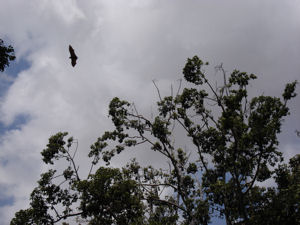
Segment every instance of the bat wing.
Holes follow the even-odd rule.
[[[76,61],[78,58],[75,53],[75,52],[71,45],[69,45],[69,50],[70,54],[71,64],[73,67],[76,65]]]

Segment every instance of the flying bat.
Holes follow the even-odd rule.
[[[76,61],[78,58],[76,55],[74,50],[70,44],[69,47],[70,57],[69,57],[71,60],[71,65],[74,67],[76,65]]]

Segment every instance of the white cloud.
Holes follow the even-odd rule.
[[[253,92],[277,95],[283,90],[284,83],[299,78],[300,65],[298,61],[300,57],[299,30],[300,20],[299,5],[295,0],[288,3],[269,1],[187,1],[108,1],[80,1],[70,0],[62,1],[30,0],[26,1],[10,0],[0,7],[0,34],[8,36],[14,46],[18,57],[24,57],[32,64],[29,69],[20,73],[13,83],[1,102],[0,109],[1,121],[7,125],[11,124],[18,115],[28,115],[30,120],[19,129],[9,131],[2,136],[0,147],[0,159],[7,159],[8,163],[0,167],[0,183],[12,187],[4,194],[16,196],[13,205],[0,208],[1,224],[7,224],[15,211],[26,206],[30,192],[43,169],[39,152],[44,148],[50,135],[60,131],[68,131],[79,140],[80,157],[87,155],[90,146],[103,131],[112,127],[107,115],[108,102],[116,95],[134,102],[141,111],[149,114],[149,110],[155,101],[157,94],[151,80],[156,79],[164,94],[170,94],[170,84],[181,78],[181,71],[186,58],[196,54],[211,62],[212,66],[223,62],[228,71],[236,68],[261,75],[258,82],[253,85]],[[288,127],[284,130],[288,133],[282,136],[283,142],[287,136],[291,136],[296,128],[300,129],[300,107],[295,105],[298,99],[293,100],[291,119],[287,119]],[[71,67],[68,50],[69,43],[73,46],[79,58],[75,68]]]

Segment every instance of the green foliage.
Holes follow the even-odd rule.
[[[31,208],[17,212],[11,224],[29,224],[33,222],[40,224],[52,224],[70,217],[75,216],[85,219],[89,224],[144,224],[152,225],[171,224],[194,225],[210,223],[213,216],[224,218],[228,224],[299,224],[299,195],[300,160],[298,156],[292,159],[288,165],[284,164],[282,154],[278,149],[277,135],[281,132],[282,119],[289,114],[288,101],[295,97],[296,81],[286,85],[282,98],[260,95],[249,100],[247,87],[257,76],[236,70],[227,78],[224,70],[220,67],[224,80],[224,84],[214,89],[204,72],[203,67],[209,65],[195,56],[188,60],[183,70],[184,78],[190,84],[175,96],[160,97],[158,104],[158,116],[150,119],[138,113],[135,106],[126,101],[114,97],[109,106],[109,114],[115,127],[114,131],[106,131],[91,147],[89,154],[92,160],[90,170],[86,179],[80,179],[75,161],[75,154],[77,150],[77,141],[72,138],[67,138],[68,133],[59,133],[50,137],[48,147],[42,151],[43,161],[47,164],[55,165],[57,161],[65,160],[67,166],[61,172],[51,169],[42,175],[31,196]],[[108,167],[115,156],[129,150],[135,146],[139,146],[146,151],[153,151],[168,162],[160,168],[154,168],[150,165],[142,166],[134,159],[121,169]],[[278,186],[266,189],[257,185],[258,182],[263,182],[273,178]],[[180,134],[188,137],[189,143],[180,143],[175,136],[175,128],[180,128]],[[98,165],[103,160],[107,167],[99,166],[93,174],[93,167]]]
[[[4,40],[0,39],[0,71],[3,72],[5,68],[9,66],[9,61],[11,61],[15,60],[14,48],[10,45],[9,46],[5,46],[3,41]]]
[[[10,224],[13,225],[31,225],[39,222],[39,219],[35,220],[35,215],[34,217],[33,210],[31,209],[27,209],[25,210],[21,210],[17,212],[16,211],[15,218],[12,219]]]
[[[203,65],[204,64],[202,60],[197,57],[199,56],[195,56],[191,59],[188,58],[187,62],[183,70],[184,78],[189,82],[193,83],[197,85],[201,85],[204,83],[202,82],[207,82],[207,81],[204,74],[201,70]],[[208,65],[208,63],[205,63],[205,65]]]
[[[69,134],[66,132],[62,133],[60,132],[55,135],[51,136],[49,139],[49,143],[47,144],[47,148],[42,151],[43,161],[47,164],[53,164],[53,158],[56,159],[57,159],[63,154],[67,151],[66,150],[64,147],[64,146],[66,142],[62,139]],[[70,142],[72,142],[72,139],[70,139]]]
[[[116,224],[138,224],[143,215],[143,205],[141,201],[142,197],[142,194],[136,184],[136,182],[125,176],[117,169],[106,168],[100,167],[95,174],[90,176],[89,180],[80,181],[77,185],[77,190],[81,193],[80,200],[81,200],[79,209],[82,211],[82,218],[91,217],[90,224],[101,224],[105,225]]]
[[[268,225],[293,224],[300,224],[300,216],[299,212],[300,208],[299,204],[300,202],[300,155],[296,155],[296,156],[289,160],[289,165],[280,165],[275,171],[275,179],[277,187],[270,188],[261,195],[261,200],[263,204],[257,207],[251,218],[250,217],[251,224],[264,224]]]

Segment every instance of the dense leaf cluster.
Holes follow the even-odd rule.
[[[3,72],[5,68],[9,66],[9,61],[11,61],[15,60],[14,48],[10,45],[9,46],[5,46],[3,41],[4,40],[0,39],[0,71]]]

